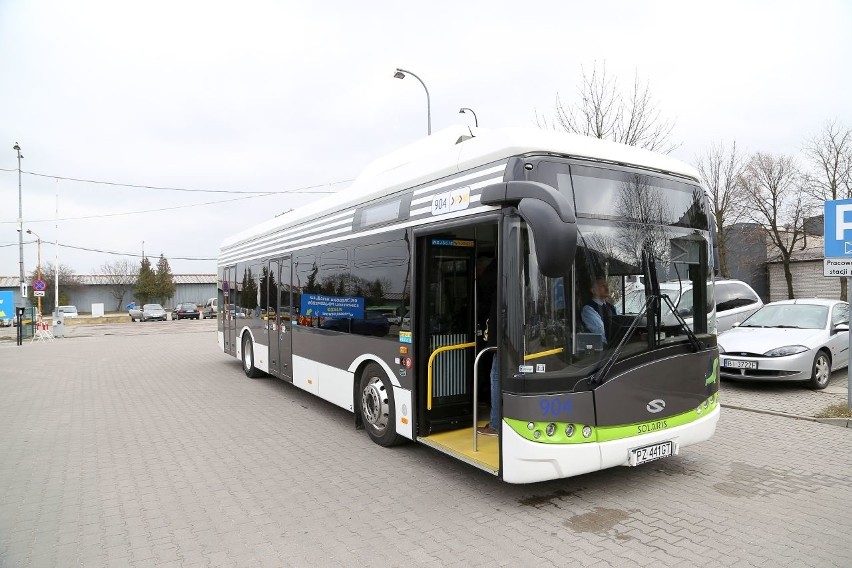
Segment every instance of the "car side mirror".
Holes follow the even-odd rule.
[[[732,324],[732,328],[735,328],[740,326],[741,322],[736,322]]]
[[[834,333],[838,333],[846,331],[847,333],[849,330],[849,324],[847,323],[842,323],[835,325],[832,331]]]

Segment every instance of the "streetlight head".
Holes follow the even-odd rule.
[[[27,229],[26,232],[28,234],[32,234],[32,231],[29,229]]]
[[[19,151],[20,151],[20,147],[17,142],[13,147],[14,150]]]
[[[400,79],[404,79],[405,78],[405,74],[401,71],[397,69],[394,75],[394,78]]]

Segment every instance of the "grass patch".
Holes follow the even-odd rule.
[[[821,418],[852,418],[852,410],[850,410],[846,403],[837,403],[827,407],[817,414],[816,417]]]

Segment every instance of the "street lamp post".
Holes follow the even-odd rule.
[[[427,131],[428,135],[431,135],[431,110],[430,97],[428,89],[422,79],[412,72],[399,68],[395,70],[394,78],[400,79],[404,79],[406,74],[408,74],[416,78],[420,82],[424,89],[426,93],[427,101]]]
[[[36,236],[37,240],[38,259],[37,262],[37,279],[41,281],[41,240],[40,235],[29,229],[26,232],[35,236]],[[42,309],[41,296],[37,296],[37,300],[38,314],[40,315],[42,313]]]
[[[466,111],[471,113],[473,115],[475,123],[475,127],[478,127],[478,121],[477,117],[475,113],[472,109],[466,107],[462,107],[459,111],[460,114],[464,114]]]
[[[20,294],[19,307],[25,307],[26,304],[24,298],[26,291],[25,287],[23,249],[23,226],[22,203],[21,178],[21,161],[22,157],[20,145],[16,142],[13,148],[17,152],[18,168],[18,198],[19,203],[18,220],[19,246],[19,274],[20,280],[19,284],[20,290]]]

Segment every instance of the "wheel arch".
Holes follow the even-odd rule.
[[[355,359],[350,365],[347,370],[352,374],[352,385],[353,407],[355,418],[355,425],[356,429],[364,429],[364,426],[361,413],[361,404],[360,381],[365,368],[372,363],[378,364],[383,370],[391,383],[393,388],[398,388],[401,386],[397,378],[390,368],[381,358],[374,354],[363,354]]]

